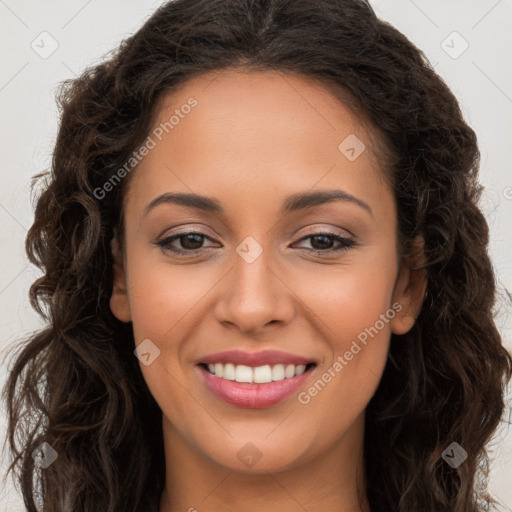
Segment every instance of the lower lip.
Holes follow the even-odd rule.
[[[286,378],[280,381],[260,384],[242,383],[221,378],[212,374],[202,366],[198,366],[208,387],[217,397],[227,403],[238,407],[249,408],[265,408],[277,404],[296,392],[304,383],[309,377],[315,367],[311,367],[301,375],[290,378]]]

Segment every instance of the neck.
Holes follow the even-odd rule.
[[[163,422],[164,441],[166,457],[166,487],[161,497],[160,512],[246,512],[254,512],[271,509],[286,512],[308,511],[313,512],[370,512],[366,498],[364,478],[363,458],[364,412],[335,445],[326,445],[325,452],[314,458],[295,465],[292,469],[277,472],[249,473],[238,472],[220,465],[194,450],[164,417]],[[359,487],[363,502],[359,503],[357,492]]]

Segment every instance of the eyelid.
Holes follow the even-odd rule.
[[[344,236],[332,230],[311,229],[311,232],[302,233],[292,245],[300,243],[310,238],[321,236],[325,236],[334,240],[334,244],[339,243],[339,247],[322,249],[306,248],[297,248],[302,251],[306,254],[313,254],[322,257],[327,257],[340,254],[352,248],[360,246],[360,243],[353,237]],[[215,239],[211,237],[197,228],[190,227],[176,232],[172,232],[157,240],[153,244],[159,247],[165,253],[169,253],[177,257],[193,257],[199,254],[203,254],[211,250],[213,246],[201,247],[197,249],[186,249],[172,248],[171,244],[182,237],[191,234],[198,235],[204,239],[216,243]]]
[[[212,235],[210,235],[205,232],[208,228],[201,224],[186,224],[185,226],[181,225],[175,226],[171,228],[166,228],[155,237],[155,240],[159,240],[163,238],[167,238],[178,234],[197,233],[212,238]],[[201,227],[195,227],[199,225]]]
[[[314,224],[312,228],[308,226],[308,230],[297,235],[301,238],[305,236],[309,236],[317,234],[323,234],[340,236],[340,237],[348,239],[356,239],[356,236],[348,230],[344,228],[326,227],[318,227],[317,228],[318,224]],[[349,235],[345,235],[337,231],[343,231]]]
[[[203,227],[198,229],[193,225],[187,225],[187,227],[176,226],[172,228],[163,230],[154,240],[157,241],[164,239],[169,238],[178,234],[181,235],[185,235],[189,233],[199,234],[211,240],[218,235],[211,235],[203,231]],[[355,235],[346,229],[342,230],[349,234],[346,236],[332,230],[335,228],[319,228],[314,226],[309,228],[308,231],[299,233],[293,236],[298,241],[302,240],[305,237],[315,235],[321,235],[323,234],[333,236],[338,236],[345,239],[356,239]],[[199,226],[203,226],[200,223]]]

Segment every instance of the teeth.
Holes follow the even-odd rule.
[[[244,365],[238,365],[236,366],[235,375],[235,380],[238,382],[246,382],[248,383],[253,382],[253,372],[252,368]]]
[[[302,374],[303,373],[304,373],[306,366],[304,365],[300,365],[295,368],[295,375],[297,376]]]
[[[275,365],[272,369],[271,376],[271,380],[276,381],[282,380],[286,377],[290,377],[286,375],[284,365],[280,364],[279,364]],[[290,366],[294,368],[294,365],[288,365]],[[291,376],[294,376],[294,372],[293,374]]]
[[[295,365],[289,364],[291,365],[287,365],[285,371],[285,376],[286,378],[290,378],[294,376],[295,374]]]
[[[220,376],[218,377],[223,377],[223,365],[219,363],[216,363],[214,366],[214,371],[215,375]]]
[[[272,368],[268,365],[257,367],[253,368],[253,383],[265,383],[272,382]]]
[[[209,372],[218,377],[233,381],[249,383],[266,383],[279,381],[303,374],[306,369],[306,365],[297,365],[289,364],[287,365],[279,364],[271,366],[267,365],[256,367],[251,367],[244,365],[235,365],[231,363],[223,364],[219,362],[214,364],[208,364],[208,368]]]
[[[229,380],[235,380],[235,367],[233,364],[229,363],[225,365],[223,365],[223,378]]]

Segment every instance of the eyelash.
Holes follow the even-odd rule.
[[[305,249],[308,251],[318,255],[322,255],[344,251],[345,251],[360,244],[353,240],[341,236],[335,233],[329,232],[316,232],[308,235],[298,240],[299,242],[320,236],[331,238],[341,243],[341,246],[335,249],[328,249],[324,250],[314,249]],[[155,244],[163,250],[171,252],[180,255],[194,255],[204,250],[203,248],[192,250],[184,250],[175,248],[170,245],[173,241],[178,239],[187,235],[198,235],[210,240],[210,237],[198,231],[188,231],[178,233],[155,242]]]

